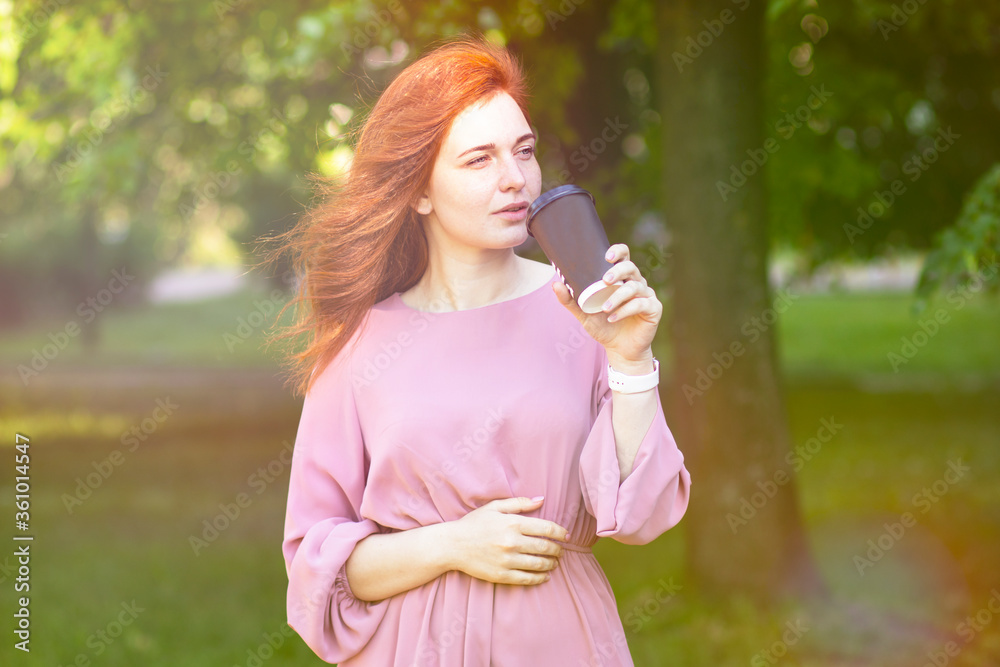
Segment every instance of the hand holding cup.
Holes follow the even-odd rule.
[[[587,332],[606,349],[610,360],[621,362],[642,362],[652,359],[651,347],[663,310],[654,290],[649,286],[636,265],[630,259],[630,250],[626,244],[609,245],[603,226],[597,214],[592,195],[584,189],[566,184],[544,193],[529,206],[527,221],[528,231],[537,241],[560,275],[561,280],[554,283],[553,288],[559,300],[582,324]]]

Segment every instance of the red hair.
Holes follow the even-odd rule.
[[[300,281],[296,296],[284,307],[296,306],[296,321],[277,338],[306,336],[305,349],[287,354],[292,373],[290,380],[297,395],[307,393],[314,379],[339,353],[359,327],[374,304],[417,283],[428,265],[428,243],[419,216],[412,207],[428,184],[439,149],[456,116],[468,107],[504,91],[512,97],[528,120],[526,83],[519,62],[505,48],[477,38],[463,37],[436,48],[405,68],[382,93],[358,132],[352,165],[344,182],[309,173],[323,201],[304,213],[294,228],[279,237],[275,255],[289,254]]]

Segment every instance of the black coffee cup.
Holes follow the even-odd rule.
[[[586,190],[574,185],[562,185],[543,193],[529,205],[527,212],[527,232],[536,240],[562,281],[585,313],[600,313],[604,302],[625,282],[619,281],[609,286],[602,277],[612,265],[605,257],[610,245],[605,230],[597,213],[593,196]]]

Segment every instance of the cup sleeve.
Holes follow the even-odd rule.
[[[317,655],[328,662],[338,662],[356,655],[374,635],[386,612],[388,601],[368,602],[355,597],[347,581],[345,565],[356,544],[366,537],[382,530],[378,523],[360,516],[360,507],[366,484],[368,462],[355,402],[348,359],[337,358],[319,374],[304,400],[292,457],[282,550],[288,578],[287,601],[288,623]]]
[[[614,403],[607,375],[607,355],[602,346],[596,360],[593,410],[596,417],[581,451],[578,471],[585,507],[596,520],[598,537],[609,537],[626,544],[646,544],[676,525],[687,511],[691,479],[683,457],[666,422],[658,390],[654,390],[657,407],[655,416],[639,447],[629,476],[621,483],[616,443],[612,419]]]

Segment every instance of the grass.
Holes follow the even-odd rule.
[[[15,651],[11,634],[0,647],[1,664],[210,665],[323,665],[297,637],[283,637],[285,574],[280,552],[287,470],[258,494],[250,490],[247,477],[276,458],[284,442],[293,437],[299,406],[274,378],[274,362],[260,353],[260,328],[229,353],[223,338],[254,310],[262,295],[243,294],[206,303],[102,313],[102,344],[97,350],[83,351],[75,339],[26,390],[15,374],[0,386],[0,424],[6,443],[17,429],[32,436],[32,645],[30,657]],[[1000,317],[995,301],[971,300],[896,374],[885,355],[916,329],[905,297],[886,295],[801,296],[780,324],[784,368],[791,378],[787,399],[792,440],[798,444],[814,434],[820,418],[834,416],[845,428],[799,472],[801,503],[815,557],[835,596],[826,608],[787,607],[767,613],[736,597],[722,603],[701,599],[684,578],[684,525],[644,547],[603,540],[594,548],[613,586],[636,665],[922,665],[956,637],[961,651],[948,665],[1000,665],[1000,616],[995,616],[966,644],[955,631],[965,617],[985,608],[992,589],[1000,590],[1000,455],[995,380],[1000,374],[1000,353],[995,343]],[[918,516],[918,524],[861,578],[852,559],[905,511],[915,511],[914,496],[943,478],[949,462],[961,458],[970,470]],[[224,503],[249,490],[253,499],[231,526],[196,555],[189,541]],[[119,434],[150,415],[156,399],[168,397],[181,407],[132,452],[124,450]],[[10,368],[26,362],[24,351],[44,344],[58,322],[0,339],[0,356]],[[82,504],[68,510],[64,498],[117,448],[125,458]],[[10,549],[0,555],[0,605],[14,609]],[[100,640],[99,631],[116,632],[116,619],[133,600],[139,613],[109,645]],[[798,619],[810,629],[784,653],[782,634]],[[825,381],[873,376],[900,380],[896,386]],[[662,603],[656,596],[671,581],[682,588]],[[933,392],[910,382],[927,376],[941,382]],[[0,480],[0,496],[13,497],[10,475]],[[985,384],[952,382],[967,375],[986,379]],[[159,366],[163,373],[139,372],[136,364]]]
[[[950,377],[978,374],[996,377],[1000,374],[1000,356],[997,352],[997,334],[1000,330],[1000,301],[995,297],[977,295],[969,299],[949,302],[945,297],[931,303],[923,315],[916,317],[911,313],[912,299],[901,294],[869,294],[831,293],[802,296],[791,305],[780,325],[784,367],[790,374],[811,376],[841,376],[859,374],[931,374]],[[925,330],[935,332],[924,339]],[[890,353],[897,355],[902,361],[890,358]],[[943,323],[934,320],[935,313],[939,315]]]
[[[984,606],[1000,580],[994,565],[1000,558],[1000,453],[1000,421],[996,417],[996,394],[971,392],[861,394],[854,389],[798,386],[788,395],[792,441],[800,443],[814,434],[820,417],[832,415],[845,427],[801,469],[798,478],[802,508],[814,555],[835,600],[828,609],[790,608],[766,615],[746,601],[732,600],[729,606],[712,605],[685,589],[630,638],[638,664],[728,665],[751,664],[752,657],[778,639],[787,619],[810,619],[811,632],[787,657],[788,665],[923,665],[924,653],[944,644],[958,623]],[[623,617],[649,601],[660,577],[684,583],[683,536],[669,533],[652,544],[638,549],[603,540],[597,550],[616,592]],[[903,512],[913,512],[918,523],[860,577],[853,556],[867,552],[869,539],[879,539],[885,522],[898,522]],[[1000,657],[1000,618],[964,649],[957,665],[994,665]],[[970,469],[930,505],[914,504],[914,496],[943,479],[951,461],[959,461]],[[667,655],[681,656],[674,663],[663,658]],[[853,624],[859,618],[865,619],[862,628]]]
[[[115,308],[113,304],[88,322],[77,316],[68,319],[52,318],[24,329],[0,334],[0,358],[9,366],[30,365],[35,351],[52,358],[46,360],[50,368],[126,366],[135,365],[169,367],[180,365],[204,368],[258,368],[274,366],[276,356],[265,350],[266,336],[273,325],[275,315],[284,304],[284,298],[275,299],[271,292],[242,291],[229,296],[190,303],[172,303]],[[42,348],[55,345],[50,336],[60,337],[69,322],[75,322],[81,329],[94,328],[100,330],[97,347],[89,348],[84,344],[82,333],[67,338],[63,348],[56,355],[52,346],[48,352]],[[282,322],[289,322],[290,310]]]
[[[819,665],[866,664],[919,664],[920,650],[942,640],[940,634],[986,604],[989,589],[1000,587],[995,565],[1000,557],[1000,450],[1000,432],[991,395],[902,393],[865,395],[843,388],[796,388],[789,396],[792,435],[797,443],[813,434],[818,417],[834,413],[845,429],[801,471],[802,504],[817,561],[840,602],[872,619],[865,633],[829,610],[787,608],[767,615],[738,598],[721,605],[701,600],[684,582],[683,528],[640,548],[602,539],[595,549],[616,593],[637,665],[744,665],[780,639],[786,620],[806,618],[811,630],[783,661],[787,664]],[[245,665],[269,634],[282,631],[285,577],[280,551],[287,471],[258,495],[248,484],[250,474],[271,462],[294,429],[298,405],[275,391],[261,391],[255,403],[229,413],[221,409],[226,399],[205,385],[175,398],[184,409],[134,451],[70,514],[63,498],[120,443],[84,430],[50,439],[33,436],[33,520],[38,538],[32,562],[33,653],[30,664],[69,665],[79,653],[107,665]],[[942,477],[948,461],[960,456],[971,469],[862,580],[850,558],[881,532],[881,524],[912,508],[912,495]],[[248,492],[253,500],[221,535],[195,554],[189,538],[241,492]],[[959,665],[990,665],[1000,639],[1000,617],[963,651]],[[122,636],[97,655],[97,632],[114,623],[124,601],[144,609]],[[284,640],[269,664],[322,665],[297,637]],[[932,628],[925,639],[892,633],[903,620]],[[671,580],[682,587],[675,597],[662,604],[655,601],[656,590]],[[14,665],[9,642],[0,649],[0,661]],[[119,403],[107,396],[91,407],[96,412]],[[10,587],[3,585],[3,605],[12,605]],[[147,414],[141,410],[126,416],[135,423]],[[10,432],[14,417],[7,412],[5,429]],[[5,481],[0,493],[11,496],[10,482]]]
[[[968,299],[938,298],[920,318],[911,314],[912,297],[896,293],[832,293],[798,295],[777,325],[783,370],[793,377],[855,377],[875,374],[893,376],[930,374],[944,379],[969,376],[1000,377],[1000,356],[996,349],[996,334],[1000,329],[1000,301],[996,296],[975,295]],[[49,368],[150,366],[173,367],[180,365],[204,368],[273,368],[278,350],[265,350],[266,337],[273,322],[273,313],[261,324],[259,314],[276,312],[284,302],[267,293],[243,291],[234,295],[194,303],[107,309],[87,324],[73,317],[81,327],[96,327],[100,330],[98,346],[90,350],[83,344],[82,335],[68,339],[64,349],[46,363]],[[34,351],[45,354],[45,346],[66,327],[67,320],[55,318],[15,332],[0,332],[0,359],[8,369],[31,364]],[[945,321],[925,342],[920,325],[943,311]],[[657,340],[657,355],[668,369],[671,349],[665,334]],[[912,357],[903,356],[904,339],[917,342]],[[900,355],[895,367],[889,353]]]

